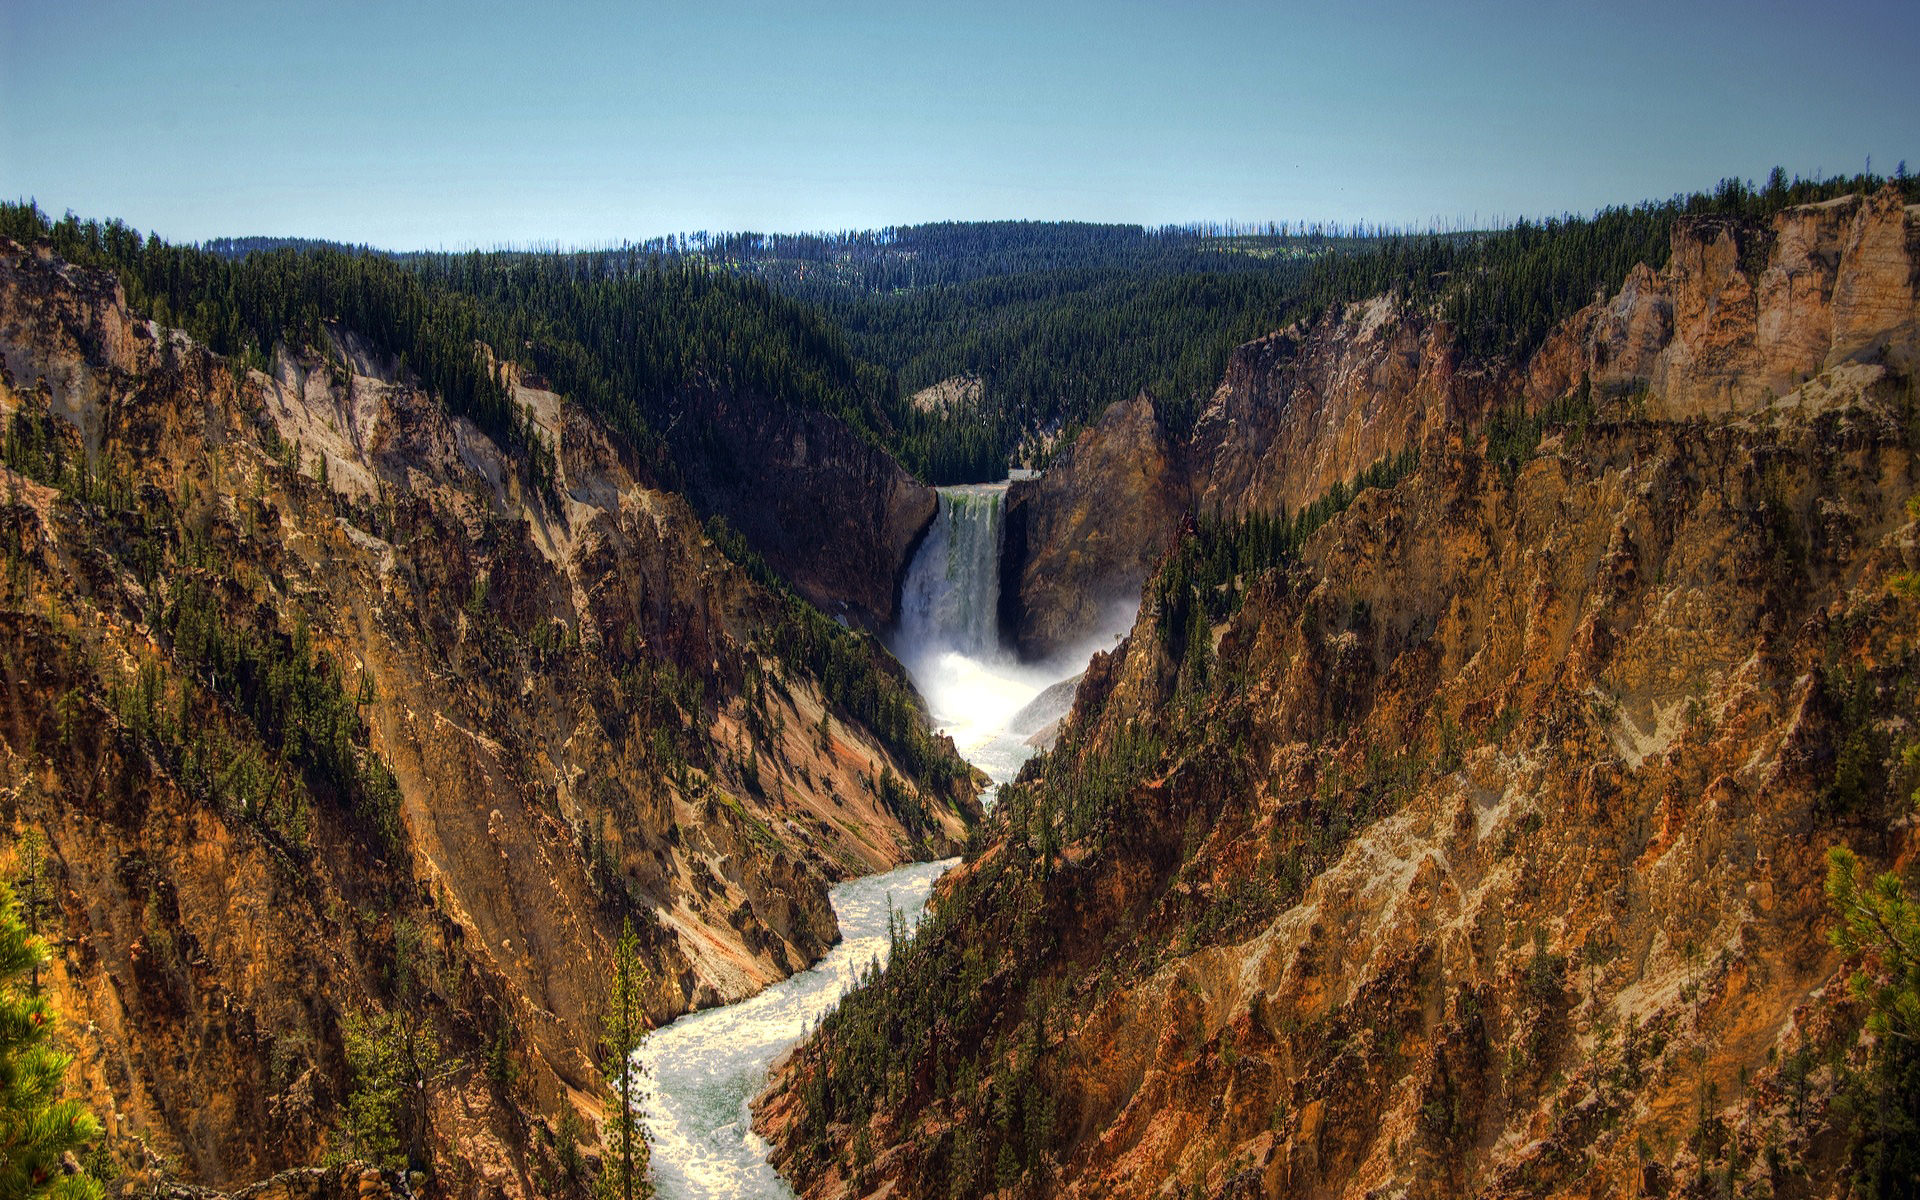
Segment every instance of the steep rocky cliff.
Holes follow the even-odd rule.
[[[1027,659],[1044,658],[1080,643],[1111,625],[1115,605],[1128,608],[1179,528],[1188,507],[1182,465],[1149,397],[1144,394],[1111,408],[1038,479],[1014,482],[1008,492],[1002,566],[1002,625]]]
[[[1883,196],[1788,211],[1760,230],[1683,224],[1666,272],[1636,271],[1618,296],[1579,312],[1526,363],[1463,366],[1433,319],[1377,300],[1245,349],[1196,434],[1192,482],[1203,507],[1227,514],[1300,508],[1377,459],[1417,445],[1420,466],[1389,488],[1336,496],[1297,543],[1253,524],[1191,534],[1153,582],[1130,639],[1091,667],[1057,748],[1001,794],[984,847],[950,878],[923,935],[793,1059],[759,1109],[784,1170],[807,1196],[1845,1195],[1853,1142],[1872,1122],[1865,1064],[1877,1052],[1830,943],[1825,849],[1848,844],[1873,867],[1911,872],[1917,608],[1915,279],[1920,276],[1920,213]]]
[[[56,959],[49,982],[78,1056],[75,1078],[110,1129],[109,1152],[124,1167],[225,1187],[340,1151],[349,1077],[342,1031],[355,1020],[390,1020],[441,1051],[417,1134],[448,1194],[522,1195],[566,1190],[565,1113],[599,1111],[596,1045],[613,938],[627,920],[640,932],[654,1018],[741,996],[804,965],[837,936],[826,884],[956,846],[978,813],[965,769],[917,728],[909,694],[877,647],[755,583],[713,546],[683,499],[637,485],[606,435],[565,399],[516,380],[513,393],[558,461],[550,489],[465,420],[456,420],[348,329],[331,328],[325,353],[275,356],[269,373],[243,371],[168,330],[131,316],[111,279],[0,241],[0,411],[7,429],[1,480],[0,814],[10,845],[29,829],[45,834]],[[824,687],[800,647],[815,654],[898,708],[883,739]]]
[[[1526,390],[1533,399],[1561,393],[1586,373],[1603,392],[1645,391],[1648,414],[1676,419],[1757,411],[1825,372],[1843,387],[1858,387],[1882,368],[1908,373],[1914,366],[1915,261],[1920,259],[1920,224],[1892,188],[1870,197],[1852,196],[1784,211],[1762,228],[1716,218],[1687,222],[1674,234],[1672,258],[1664,272],[1636,271],[1614,300],[1585,309],[1533,363]]]
[[[1022,656],[1040,659],[1080,642],[1103,625],[1115,596],[1130,600],[1192,514],[1234,518],[1255,511],[1296,511],[1376,461],[1424,444],[1449,425],[1481,417],[1513,372],[1485,366],[1461,370],[1445,324],[1390,297],[1378,297],[1250,342],[1233,352],[1220,385],[1186,437],[1169,435],[1146,396],[1113,406],[1036,480],[1015,484],[1010,493],[1003,626],[1012,630]]]
[[[1048,474],[1060,479],[1021,486],[1010,499],[1010,530],[1024,526],[1016,585],[1006,603],[1024,654],[1037,657],[1061,646],[1083,625],[1076,599],[1142,573],[1133,548],[1150,547],[1148,561],[1171,541],[1188,509],[1211,517],[1298,510],[1380,460],[1429,443],[1520,398],[1538,410],[1584,386],[1603,398],[1637,397],[1649,415],[1673,419],[1754,411],[1823,373],[1855,390],[1882,368],[1911,371],[1917,226],[1896,189],[1785,210],[1762,225],[1721,218],[1686,218],[1677,225],[1665,269],[1635,268],[1615,296],[1581,310],[1525,361],[1467,359],[1449,327],[1432,313],[1389,295],[1339,307],[1239,348],[1188,437],[1143,436],[1138,400],[1113,408]]]
[[[687,424],[675,434],[690,496],[703,510],[723,514],[768,562],[822,610],[864,629],[881,629],[895,622],[899,588],[914,547],[937,513],[936,491],[916,481],[888,454],[833,415],[714,392],[690,396]]]
[[[1387,296],[1330,313],[1310,326],[1289,328],[1237,350],[1222,382],[1195,425],[1190,453],[1195,501],[1206,512],[1225,515],[1299,509],[1372,462],[1424,442],[1449,424],[1478,418],[1495,383],[1482,371],[1460,371],[1446,325]]]

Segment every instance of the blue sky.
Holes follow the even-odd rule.
[[[92,216],[116,216],[176,239],[260,233],[328,237],[400,248],[522,243],[597,244],[692,229],[838,229],[938,219],[1013,217],[1133,221],[1324,219],[1402,222],[1575,211],[1707,186],[1728,173],[1760,179],[1775,162],[1796,173],[1891,170],[1905,156],[1920,170],[1920,2],[1644,3],[1639,0],[1513,3],[917,3],[763,4],[129,3],[112,0],[0,0],[0,194]]]

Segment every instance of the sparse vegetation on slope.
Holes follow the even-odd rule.
[[[646,973],[633,992],[650,1022],[746,993],[820,955],[835,936],[827,883],[956,845],[978,810],[952,756],[905,712],[893,740],[921,751],[946,790],[936,795],[807,665],[774,654],[799,599],[762,588],[710,545],[685,501],[637,482],[603,428],[511,370],[498,376],[574,492],[563,518],[513,466],[514,454],[365,349],[372,339],[328,322],[318,348],[277,348],[266,375],[126,313],[110,276],[0,240],[0,412],[0,821],[46,829],[38,895],[85,898],[37,910],[64,950],[49,978],[81,1039],[75,1084],[112,1120],[97,1161],[116,1186],[238,1186],[331,1157],[426,1172],[430,1187],[460,1192],[501,1161],[523,1193],[581,1195],[595,1178],[561,1119],[603,1084],[592,1057],[604,999],[592,978],[630,919]],[[887,669],[883,657],[847,652],[845,689]]]

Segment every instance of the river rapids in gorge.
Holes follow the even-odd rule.
[[[752,1131],[749,1102],[763,1088],[769,1066],[831,1011],[867,965],[887,958],[889,912],[917,925],[938,876],[958,860],[915,864],[837,885],[829,891],[843,939],[815,965],[741,1002],[685,1016],[651,1035],[640,1053],[655,1183],[663,1200],[791,1200],[794,1194],[767,1161],[768,1144]],[[1073,686],[1095,650],[1109,647],[1131,622],[1132,610],[1115,611],[1112,629],[1088,644],[1041,664],[1023,663],[1007,648],[999,628],[1001,543],[1007,483],[941,488],[938,514],[911,563],[902,589],[900,622],[890,644],[924,699],[935,727],[952,737],[959,752],[988,775],[994,788],[1011,780],[1057,720],[1071,708]]]

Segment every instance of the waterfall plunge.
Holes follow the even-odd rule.
[[[893,646],[928,705],[934,724],[953,738],[959,752],[1000,784],[1010,780],[1035,749],[1025,738],[1033,729],[1013,728],[1014,718],[1049,688],[1082,672],[1096,644],[1039,664],[1022,664],[1006,646],[998,626],[1001,544],[1007,483],[940,488],[939,513],[911,564],[902,591],[901,619]],[[1111,645],[1111,633],[1101,643]]]
[[[939,491],[939,511],[910,568],[902,590],[900,644],[918,657],[930,652],[955,652],[981,661],[1002,657],[998,626],[999,572],[1006,484],[944,488]]]

